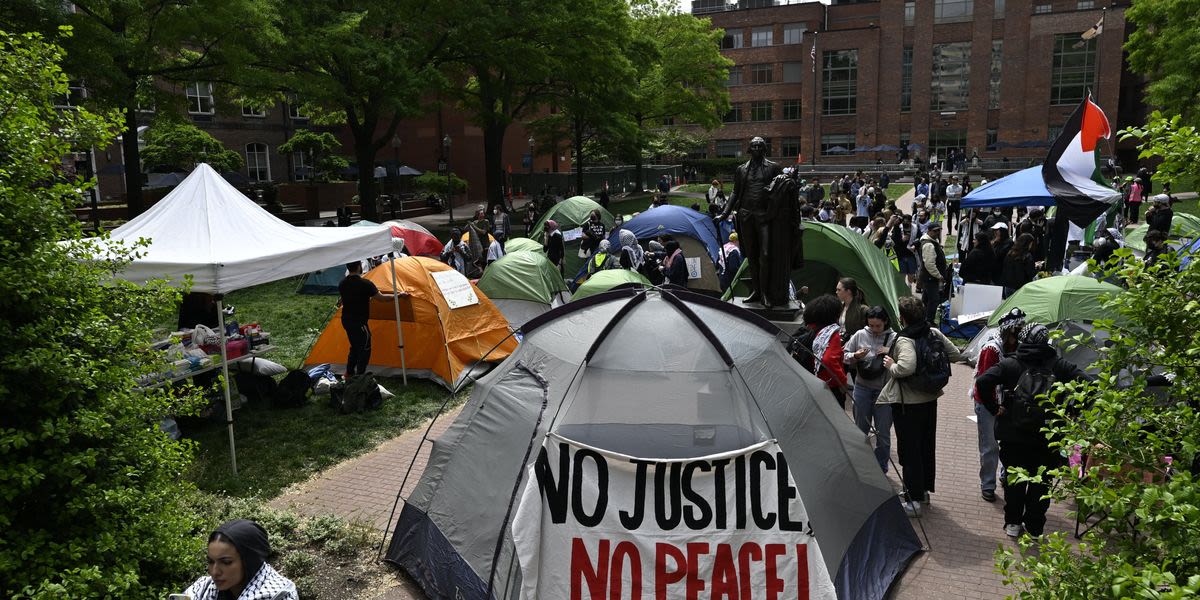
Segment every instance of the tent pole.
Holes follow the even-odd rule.
[[[220,336],[220,353],[222,364],[223,385],[227,428],[228,434],[232,472],[234,476],[238,474],[232,413],[231,394],[229,384],[229,377],[227,351],[226,345],[227,341],[224,316],[223,295],[216,295]]]
[[[395,269],[396,254],[393,252],[389,254],[389,264],[393,287],[393,302],[398,340],[398,346],[400,353],[402,368],[402,374],[403,384],[407,386],[405,347],[403,335],[399,304],[398,287]]]

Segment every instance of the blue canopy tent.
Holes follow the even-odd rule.
[[[961,209],[1019,206],[1051,206],[1055,204],[1055,198],[1047,189],[1043,179],[1041,165],[1021,170],[973,189],[963,198]]]

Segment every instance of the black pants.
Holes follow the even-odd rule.
[[[922,285],[923,289],[922,294],[922,298],[925,308],[925,313],[926,319],[930,326],[936,326],[936,319],[939,308],[942,302],[942,281],[931,277],[924,273],[925,267],[923,263],[918,266],[921,271]],[[918,255],[918,261],[923,260]]]
[[[1139,214],[1141,207],[1141,203],[1126,202],[1125,206],[1126,210],[1126,217],[1129,222],[1135,224],[1139,222]]]
[[[934,492],[937,402],[935,400],[927,403],[915,404],[893,405],[893,422],[895,428],[899,461],[902,468],[902,477],[909,499],[913,501],[925,500],[927,492]]]
[[[342,325],[346,332],[349,343],[349,351],[347,360],[346,375],[364,374],[370,361],[371,351],[371,336],[370,331],[366,323],[351,323],[343,320]]]
[[[1009,484],[1006,477],[1003,483],[1005,498],[1005,524],[1023,524],[1026,531],[1032,535],[1042,535],[1046,520],[1046,513],[1050,504],[1049,497],[1043,498],[1048,492],[1048,483],[1029,483]],[[999,441],[999,456],[1006,469],[1017,467],[1022,468],[1032,475],[1043,465],[1048,469],[1058,466],[1060,458],[1043,443],[1018,443],[1003,440]]]

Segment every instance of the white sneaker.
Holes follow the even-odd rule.
[[[920,503],[911,501],[902,502],[902,506],[906,515],[910,517],[919,517],[921,514],[921,507]]]
[[[1022,532],[1022,526],[1019,524],[1006,524],[1004,527],[1005,534],[1010,537],[1015,538],[1019,537]]]

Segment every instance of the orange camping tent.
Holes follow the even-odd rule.
[[[454,390],[467,368],[478,361],[499,362],[516,349],[517,341],[510,336],[507,320],[490,299],[450,266],[428,257],[403,257],[380,265],[363,275],[385,294],[394,290],[390,266],[394,264],[396,286],[410,296],[400,299],[401,326],[405,348],[405,365],[409,374],[432,378]],[[401,355],[397,342],[395,308],[391,302],[372,302],[369,324],[372,350],[369,370],[378,375],[400,375]],[[345,367],[349,346],[342,324],[340,307],[318,338],[304,362],[305,367],[329,362],[339,371]],[[457,305],[473,293],[477,303],[451,308],[451,302]],[[443,291],[453,296],[449,302]],[[456,286],[459,294],[449,289]]]

